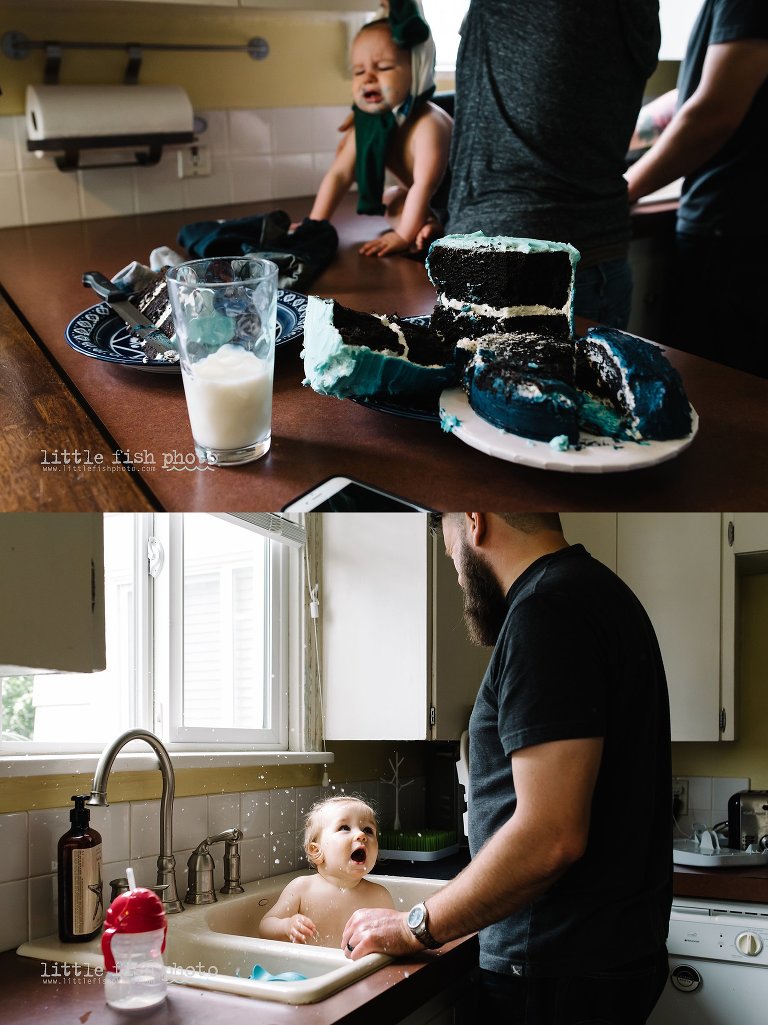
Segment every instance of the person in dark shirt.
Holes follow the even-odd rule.
[[[693,29],[675,93],[665,98],[676,103],[676,111],[665,128],[660,118],[658,141],[626,172],[631,202],[683,176],[684,180],[677,220],[677,274],[670,301],[668,344],[768,378],[768,310],[763,295],[768,268],[768,205],[765,194],[765,169],[768,164],[768,5],[765,0],[705,0]],[[662,97],[653,109],[664,104]]]
[[[629,318],[632,284],[629,264],[630,218],[624,174],[629,141],[642,103],[646,81],[655,68],[660,40],[658,0],[472,0],[462,28],[456,71],[454,126],[450,159],[451,182],[447,230],[452,233],[482,232],[569,242],[582,253],[575,280],[575,314],[625,329]]]
[[[672,895],[671,754],[667,687],[659,646],[648,616],[628,586],[578,545],[567,545],[557,514],[449,513],[441,516],[447,554],[453,559],[465,600],[465,618],[473,641],[495,646],[470,718],[468,817],[471,863],[457,878],[427,900],[415,919],[398,911],[358,911],[350,917],[341,942],[353,960],[376,950],[400,955],[480,930],[480,977],[478,1019],[528,1025],[643,1025],[656,1002],[667,979],[666,939]],[[631,809],[632,828],[621,809]]]

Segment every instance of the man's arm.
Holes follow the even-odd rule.
[[[589,831],[592,797],[602,756],[603,738],[589,738],[545,743],[520,750],[511,757],[517,801],[515,814],[498,830],[467,867],[455,880],[428,899],[429,932],[441,943],[476,931],[505,917],[541,896],[585,852]],[[347,921],[341,946],[354,948],[349,954],[354,960],[374,951],[401,954],[424,949],[408,928],[402,912],[358,911]]]
[[[727,142],[742,122],[758,90],[768,76],[768,40],[741,40],[709,46],[704,62],[701,80],[697,89],[678,111],[655,145],[627,171],[628,195],[631,203],[673,181],[693,172],[701,166]]]
[[[677,101],[678,90],[674,89],[658,97],[646,104],[641,108],[629,146],[630,151],[649,147],[656,142],[673,118]]]

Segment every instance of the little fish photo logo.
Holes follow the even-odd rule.
[[[106,974],[103,966],[84,965],[77,962],[69,963],[62,963],[41,961],[41,979],[43,983],[48,985],[65,984],[69,985],[78,984],[85,985],[97,983]]]
[[[41,449],[40,464],[43,472],[106,472],[153,473],[159,470],[197,472],[214,470],[214,465],[199,460],[195,452],[184,452],[176,449],[156,454],[146,449],[134,450],[117,449],[114,453],[96,452],[87,448],[56,448],[54,449]]]

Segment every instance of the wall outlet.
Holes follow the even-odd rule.
[[[210,146],[193,146],[178,150],[178,178],[186,178],[206,176],[211,176],[212,170]]]
[[[682,778],[673,778],[672,783],[672,799],[673,815],[677,818],[688,814],[689,780]]]

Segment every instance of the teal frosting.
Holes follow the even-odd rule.
[[[362,345],[347,345],[333,322],[334,301],[310,295],[305,319],[303,358],[306,378],[303,383],[318,393],[343,398],[394,395],[398,396],[439,391],[455,382],[455,365],[426,367],[412,363],[402,356],[385,354]],[[393,351],[398,337],[393,333]]]
[[[475,249],[479,248],[497,251],[532,253],[564,252],[568,254],[573,268],[580,260],[580,252],[569,243],[509,236],[487,236],[481,230],[473,233],[461,234],[448,234],[434,241],[430,247],[430,253],[434,247],[443,247],[461,249]],[[429,270],[429,256],[426,263]]]
[[[461,420],[454,415],[448,414],[441,408],[440,411],[440,418],[441,428],[445,433],[450,433],[461,426]]]

